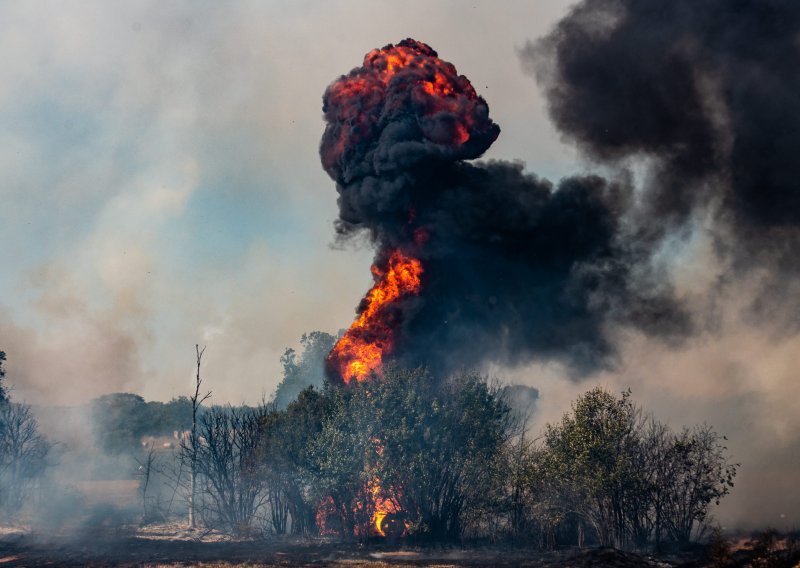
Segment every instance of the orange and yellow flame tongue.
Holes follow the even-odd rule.
[[[398,324],[396,311],[391,308],[399,299],[420,293],[422,268],[420,261],[395,249],[390,256],[385,266],[373,265],[372,270],[376,282],[362,301],[359,315],[347,331],[336,344],[327,358],[328,366],[340,375],[345,383],[365,380],[372,372],[380,373],[384,356],[392,353],[396,339],[395,335]]]
[[[365,56],[362,66],[341,77],[329,86],[324,96],[323,110],[327,124],[320,151],[323,167],[336,180],[346,184],[352,183],[354,175],[362,175],[369,162],[364,160],[375,145],[385,145],[384,130],[392,124],[404,124],[402,131],[424,145],[424,155],[437,159],[469,159],[479,157],[497,137],[500,129],[488,118],[488,107],[467,78],[459,74],[452,64],[439,58],[437,52],[423,42],[407,39],[398,44],[372,50]],[[404,133],[401,141],[405,144],[412,141]]]
[[[384,523],[388,515],[396,515],[399,511],[399,509],[393,500],[385,495],[381,487],[380,480],[376,478],[372,483],[370,487],[370,491],[374,507],[374,512],[372,518],[372,528],[376,534],[384,537],[388,536],[385,530],[387,528]]]

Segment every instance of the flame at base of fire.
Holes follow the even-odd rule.
[[[385,490],[380,487],[379,481],[376,480],[364,487],[359,498],[353,507],[353,515],[355,536],[362,537],[373,537],[396,538],[404,535],[408,527],[407,515],[401,510],[395,499],[386,496]],[[324,499],[317,508],[315,517],[321,535],[334,535],[346,532],[342,523],[341,512],[337,507],[330,495]],[[359,516],[363,521],[358,521]]]
[[[384,357],[394,350],[396,331],[398,324],[396,311],[391,307],[403,297],[419,294],[421,286],[422,265],[418,259],[406,255],[399,250],[394,250],[384,266],[373,265],[372,270],[376,282],[362,301],[358,317],[333,348],[326,361],[329,368],[346,383],[365,380],[373,373],[378,373],[382,367]]]
[[[380,481],[376,479],[372,482],[371,492],[375,511],[372,518],[374,529],[379,536],[386,537],[397,537],[402,536],[406,529],[405,516],[397,504],[395,499],[385,496],[386,493],[380,485]]]

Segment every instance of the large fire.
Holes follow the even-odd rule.
[[[347,331],[336,344],[327,359],[328,366],[340,376],[345,383],[365,380],[373,373],[380,373],[384,357],[392,352],[395,342],[395,331],[398,324],[396,315],[392,309],[393,304],[403,297],[419,294],[421,286],[422,265],[419,260],[406,255],[397,249],[390,256],[385,266],[372,265],[372,271],[376,282],[362,301],[359,315]]]
[[[338,184],[341,226],[371,229],[381,249],[372,271],[375,283],[359,305],[358,316],[326,358],[328,376],[347,384],[380,376],[385,362],[402,344],[402,323],[410,312],[408,299],[422,292],[423,252],[430,238],[424,221],[418,219],[416,198],[410,190],[414,183],[414,171],[437,161],[446,163],[479,157],[497,137],[500,129],[489,118],[488,107],[467,78],[459,74],[452,64],[442,60],[430,46],[411,38],[369,52],[364,58],[362,66],[339,78],[329,86],[323,98],[323,112],[327,125],[321,141],[320,154],[324,169]],[[405,531],[405,515],[396,504],[403,487],[383,487],[380,479],[374,479],[363,491],[359,511],[373,510],[371,532],[383,536],[396,536]],[[382,239],[385,221],[402,227],[392,239]],[[391,204],[385,207],[375,194],[385,192]],[[329,502],[320,509],[320,518],[331,507]]]

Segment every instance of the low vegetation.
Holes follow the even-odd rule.
[[[684,548],[692,541],[709,536],[718,559],[730,556],[723,535],[712,531],[711,507],[725,497],[733,486],[738,465],[731,462],[723,437],[707,424],[674,431],[636,405],[629,391],[617,395],[597,387],[581,395],[559,422],[547,425],[539,437],[532,437],[516,407],[519,399],[534,400],[530,393],[498,385],[472,372],[442,378],[423,368],[386,367],[380,379],[335,388],[316,374],[332,336],[318,333],[305,335],[303,356],[288,351],[283,360],[286,375],[278,390],[286,400],[267,402],[255,408],[203,405],[199,352],[196,397],[178,398],[167,404],[148,403],[134,394],[108,395],[92,402],[97,445],[108,453],[132,456],[140,482],[142,523],[161,522],[190,514],[195,525],[242,537],[263,534],[317,536],[363,541],[387,536],[417,542],[491,541],[495,543],[512,542],[545,550],[565,546],[603,546],[642,552]],[[10,402],[3,388],[0,403],[0,507],[9,512],[31,497],[45,468],[50,444],[41,436],[28,407]],[[176,443],[141,442],[147,436],[164,436]]]

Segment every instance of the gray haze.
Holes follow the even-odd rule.
[[[8,354],[8,376],[16,398],[45,404],[76,404],[105,393],[129,390],[160,401],[189,391],[195,343],[208,344],[205,375],[216,402],[255,402],[273,391],[280,378],[280,354],[306,331],[335,331],[349,324],[359,299],[370,284],[370,247],[332,248],[337,192],[318,162],[322,94],[329,83],[358,64],[366,51],[410,36],[430,44],[474,83],[503,131],[486,157],[524,161],[528,170],[554,180],[573,174],[604,170],[563,142],[548,118],[543,97],[519,56],[528,41],[544,35],[567,10],[569,2],[411,2],[400,3],[336,2],[192,3],[3,3],[0,8],[0,238],[5,253],[0,278],[0,348]],[[540,394],[534,417],[536,428],[561,416],[575,396],[597,383],[618,391],[630,386],[637,401],[673,426],[707,421],[729,437],[734,459],[743,464],[736,487],[718,514],[725,524],[799,525],[800,407],[793,388],[800,363],[800,339],[747,310],[768,273],[737,274],[714,254],[721,235],[700,215],[679,236],[664,242],[657,256],[679,295],[703,321],[713,322],[691,340],[670,346],[630,331],[609,330],[620,351],[618,367],[577,383],[566,378],[566,370],[556,364],[486,368],[494,376],[534,386]]]

